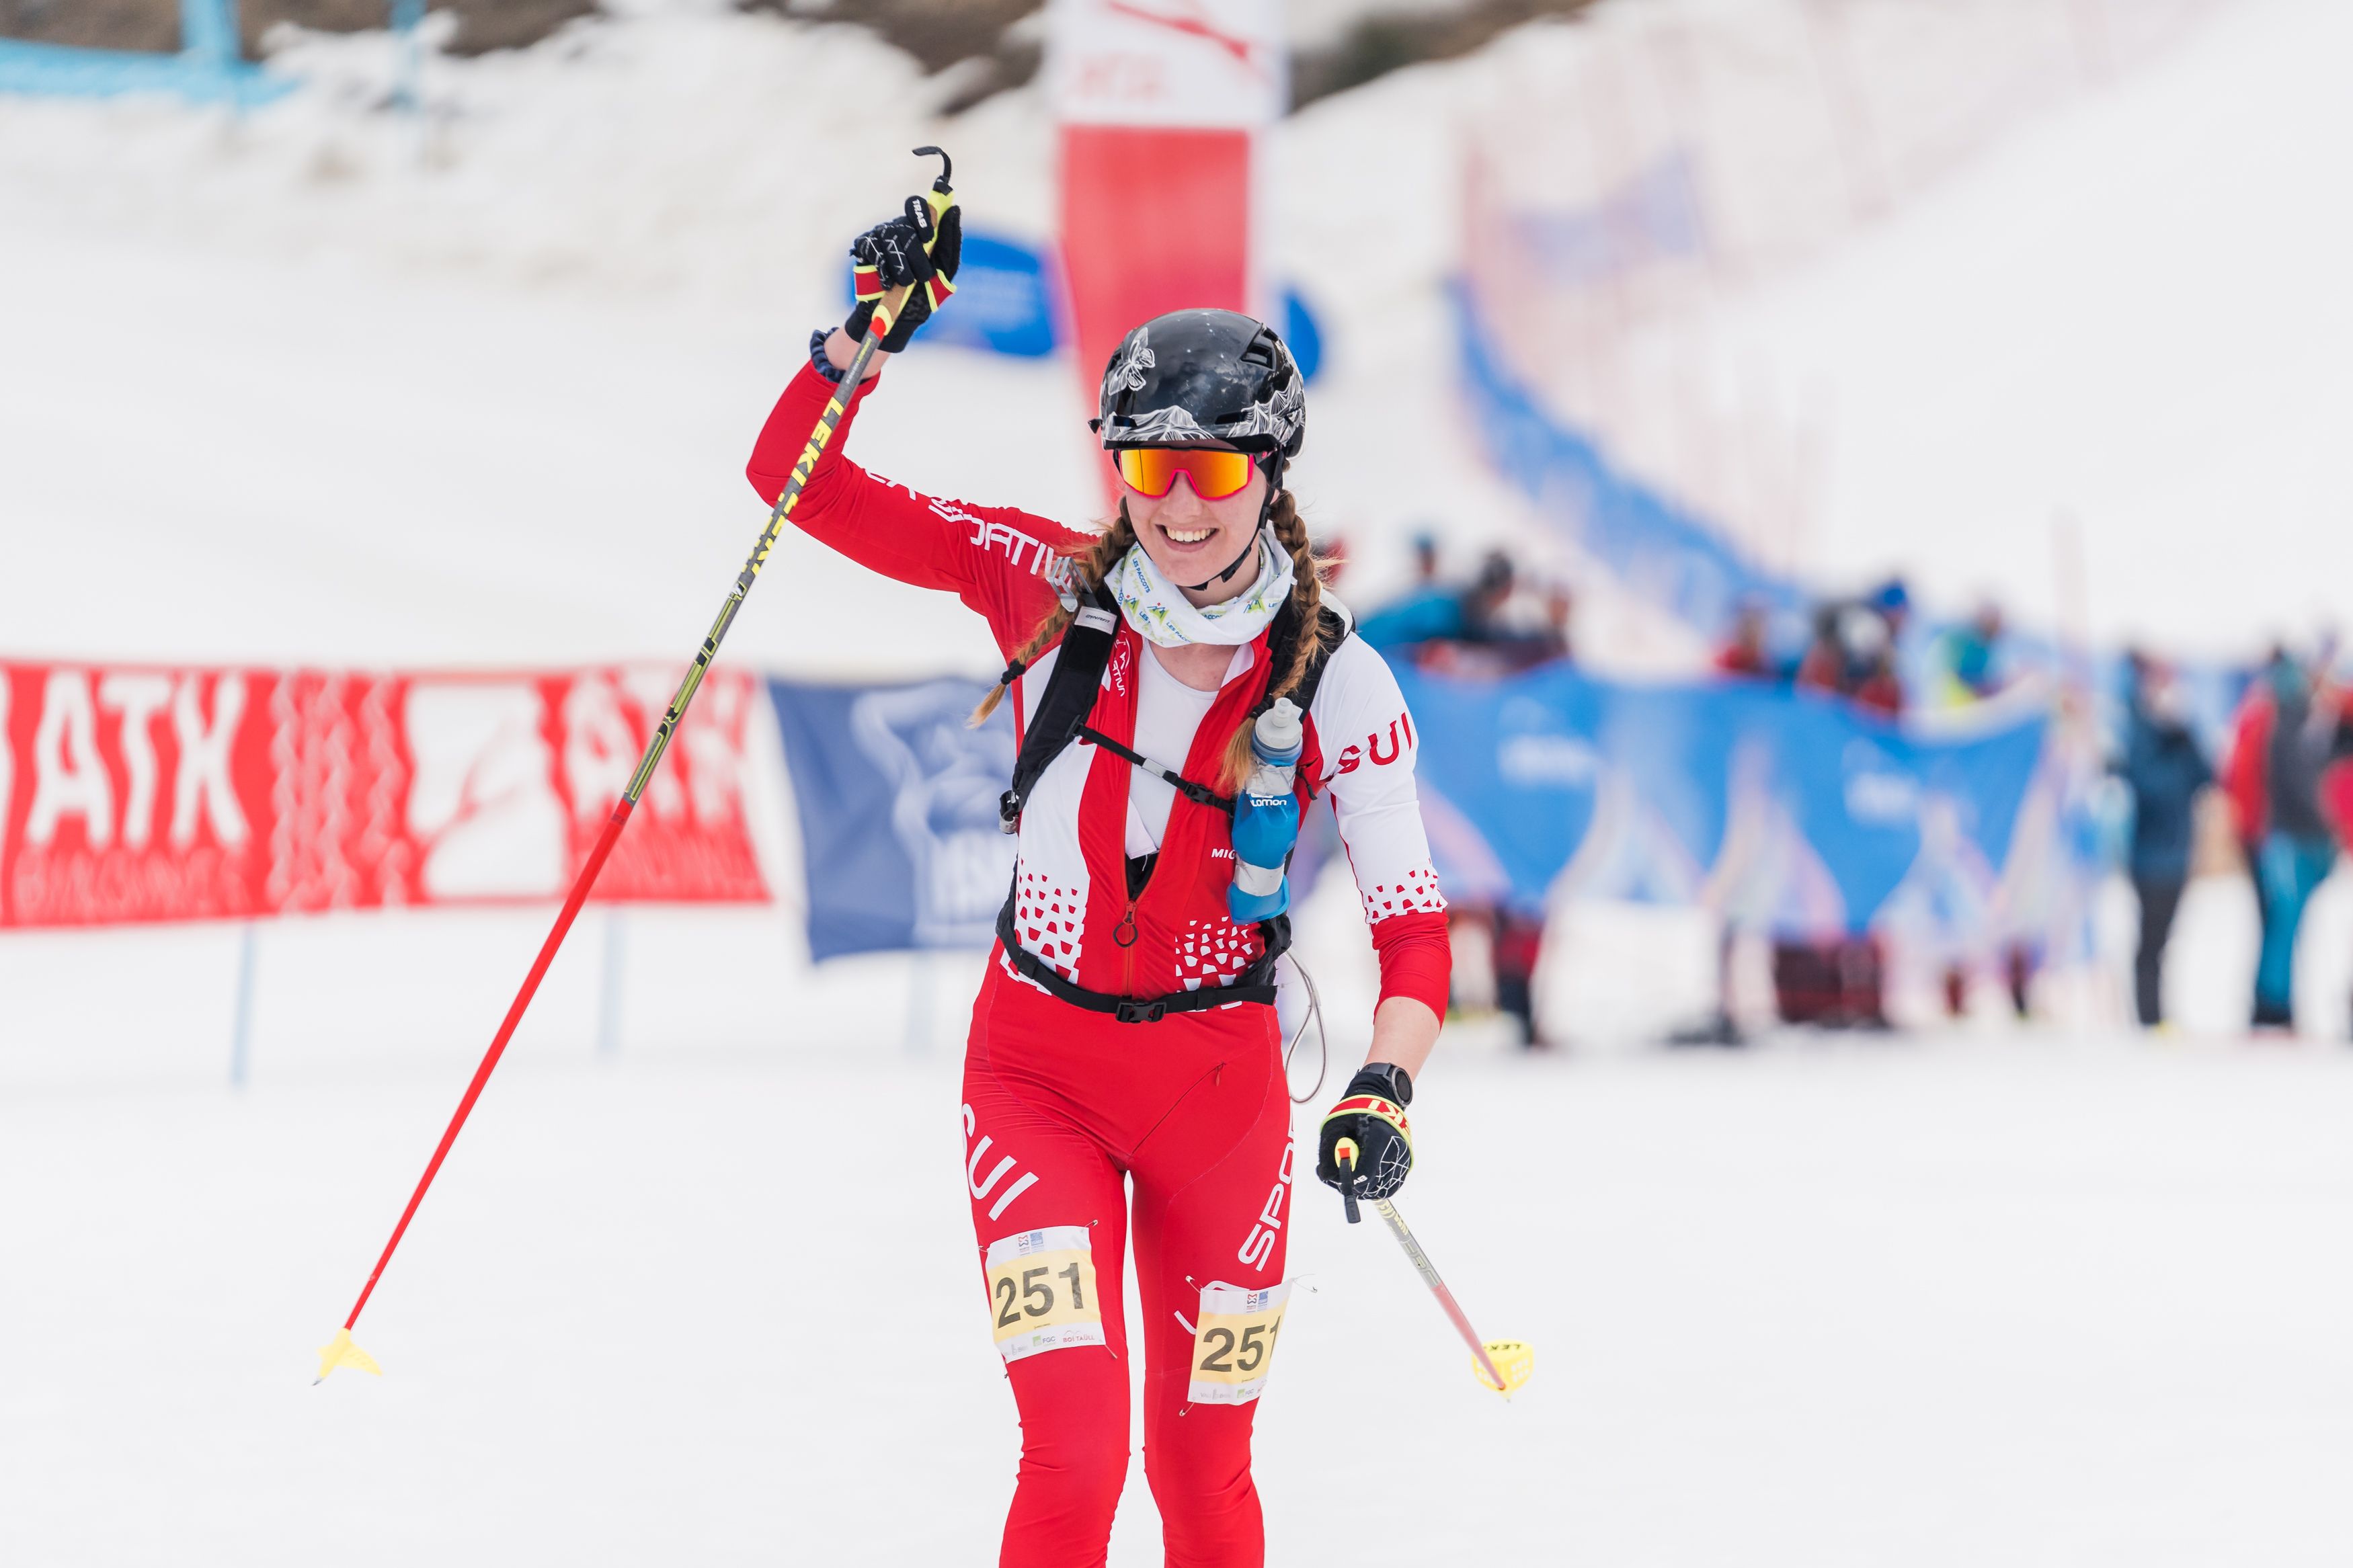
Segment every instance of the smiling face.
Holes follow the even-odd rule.
[[[1257,574],[1246,568],[1223,582],[1210,580],[1245,552],[1255,536],[1269,482],[1263,468],[1252,463],[1249,481],[1238,493],[1217,500],[1204,500],[1194,490],[1189,475],[1176,473],[1166,494],[1154,499],[1121,480],[1121,497],[1138,539],[1151,562],[1166,580],[1179,586],[1208,581],[1200,590],[1185,589],[1187,599],[1202,605],[1222,602],[1247,591]],[[1169,443],[1169,445],[1222,448],[1222,442]]]

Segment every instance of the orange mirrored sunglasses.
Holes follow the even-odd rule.
[[[1250,453],[1225,449],[1142,447],[1118,449],[1113,455],[1115,466],[1124,482],[1143,495],[1158,500],[1169,494],[1177,474],[1184,473],[1195,495],[1205,500],[1219,500],[1239,494],[1249,485],[1253,463]]]

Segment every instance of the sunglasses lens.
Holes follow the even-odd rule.
[[[1184,473],[1196,495],[1205,500],[1227,499],[1248,487],[1252,465],[1249,454],[1229,450],[1197,448],[1139,447],[1122,449],[1115,454],[1116,466],[1124,481],[1141,494],[1156,499],[1167,496],[1178,473]]]
[[[1156,499],[1166,495],[1173,482],[1174,466],[1166,460],[1174,454],[1164,448],[1124,448],[1113,453],[1115,466],[1124,483],[1141,494]]]

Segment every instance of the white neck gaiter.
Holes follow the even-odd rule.
[[[1196,606],[1157,570],[1140,543],[1131,548],[1113,570],[1108,582],[1130,626],[1149,641],[1166,648],[1196,644],[1237,646],[1250,642],[1267,627],[1291,594],[1296,578],[1291,555],[1268,527],[1260,533],[1258,574],[1249,589],[1231,599],[1207,606]]]

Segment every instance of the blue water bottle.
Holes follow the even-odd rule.
[[[1257,721],[1251,733],[1252,771],[1236,802],[1232,832],[1235,870],[1228,899],[1230,918],[1239,925],[1267,920],[1288,911],[1286,865],[1299,829],[1299,806],[1293,786],[1304,737],[1299,708],[1288,699],[1278,699]]]

